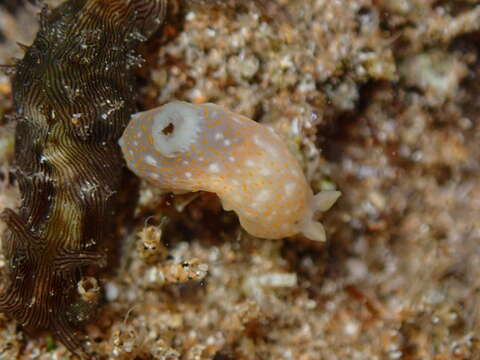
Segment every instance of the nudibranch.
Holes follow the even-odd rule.
[[[25,48],[25,56],[15,64],[12,84],[16,126],[15,135],[15,164],[12,168],[21,194],[21,205],[17,210],[5,209],[0,215],[0,220],[8,226],[2,236],[2,247],[5,258],[5,276],[1,278],[0,310],[28,330],[42,329],[51,330],[68,349],[84,358],[91,358],[89,344],[76,334],[75,328],[94,316],[98,296],[88,297],[87,283],[97,284],[95,277],[106,264],[109,243],[113,243],[116,213],[119,206],[124,161],[117,142],[136,107],[134,68],[138,61],[137,49],[163,25],[168,0],[68,0],[52,10],[45,8],[42,14],[39,31],[32,45]]]
[[[322,191],[314,196],[299,164],[282,139],[273,129],[214,104],[195,105],[184,102],[175,101],[151,110],[134,114],[119,143],[129,168],[139,176],[147,179],[164,190],[173,192],[204,191],[217,193],[225,210],[234,210],[237,214],[241,225],[248,233],[261,238],[275,239],[292,236],[300,233],[313,240],[325,241],[325,232],[321,223],[315,220],[316,213],[330,208],[341,194],[337,191]]]

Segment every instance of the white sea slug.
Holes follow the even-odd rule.
[[[314,219],[317,212],[329,209],[341,194],[337,191],[323,191],[314,196],[297,161],[274,130],[214,104],[193,105],[185,102],[172,102],[161,107],[133,115],[131,121],[119,142],[130,169],[141,177],[149,180],[165,190],[174,192],[205,191],[217,193],[225,210],[235,210],[243,228],[254,236],[273,239],[291,236],[300,233],[313,240],[325,241],[324,227]]]

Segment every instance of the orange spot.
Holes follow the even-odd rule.
[[[197,105],[199,105],[207,101],[208,100],[205,96],[201,95],[200,96],[196,96],[193,98],[193,102]]]
[[[154,144],[153,137],[152,138],[151,134],[147,134],[147,140],[149,145],[153,145]]]
[[[158,168],[151,165],[147,163],[145,163],[144,165],[143,163],[143,168],[150,171],[151,172],[158,172],[159,170]]]
[[[209,111],[208,106],[204,105],[205,106],[201,106],[203,107],[204,115],[205,117],[209,117]]]

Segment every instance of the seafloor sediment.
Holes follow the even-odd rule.
[[[140,106],[146,109],[174,99],[221,104],[275,128],[285,137],[315,190],[337,188],[344,194],[335,206],[322,217],[329,239],[324,245],[300,237],[276,241],[256,239],[242,232],[234,214],[223,212],[217,198],[209,193],[175,197],[163,194],[147,183],[142,183],[134,223],[117,229],[124,250],[119,265],[101,279],[106,298],[96,319],[84,328],[92,340],[91,347],[103,359],[180,359],[184,360],[275,359],[311,360],[326,359],[479,359],[480,225],[480,67],[480,7],[476,1],[390,0],[279,0],[277,5],[255,10],[254,6],[207,6],[198,0],[182,5],[172,1],[170,21],[158,38],[143,48],[147,63],[138,71]],[[29,338],[14,322],[0,314],[0,359],[70,359],[68,351],[45,333]],[[27,1],[6,1],[0,7],[0,64],[23,55],[16,42],[31,43],[36,31],[35,8]],[[7,174],[13,157],[13,119],[2,116],[12,111],[9,77],[0,74],[0,209],[19,205],[14,179]],[[0,272],[6,261],[1,257]]]

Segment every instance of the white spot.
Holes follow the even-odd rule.
[[[231,145],[231,141],[228,139],[227,138],[224,142],[225,147],[226,146],[230,146]]]
[[[209,165],[208,170],[213,173],[219,173],[221,169],[220,170],[220,165],[219,167],[218,163],[213,163]]]
[[[184,160],[182,163],[182,164],[187,165],[189,165],[189,161]]]
[[[344,332],[346,335],[353,336],[357,334],[359,329],[359,325],[353,322],[348,322],[344,327]]]
[[[258,146],[263,148],[267,146],[267,145],[257,134],[253,139],[255,144],[258,145]]]
[[[192,177],[192,173],[191,172],[187,172],[184,174],[187,179],[193,178]]]
[[[137,137],[141,138],[143,135],[143,134],[140,130],[137,134]]]
[[[246,160],[245,163],[245,165],[249,167],[255,167],[255,162],[249,159],[250,160]]]
[[[275,146],[271,144],[264,144],[264,149],[273,157],[277,158],[280,156],[280,152],[279,151],[278,146]]]
[[[235,162],[235,157],[231,156],[229,156],[228,159],[230,162]]]
[[[157,165],[157,160],[150,155],[147,155],[145,158],[145,160],[148,164],[153,165]]]
[[[261,168],[260,169],[260,174],[263,176],[267,176],[271,175],[272,172],[270,168],[266,166],[265,166]]]
[[[223,139],[224,135],[222,133],[218,132],[217,132],[214,137],[216,139],[214,140],[219,140]]]
[[[296,184],[294,183],[289,183],[284,186],[284,187],[286,195],[289,196],[293,195],[293,193],[296,188]]]
[[[250,207],[257,211],[262,211],[263,209],[263,205],[256,201],[252,203],[251,203]]]
[[[155,149],[165,157],[177,157],[179,153],[189,153],[192,145],[198,142],[200,127],[198,116],[198,111],[190,104],[179,102],[171,102],[159,108],[151,110],[147,113],[152,117],[152,122],[150,131],[152,135]],[[167,129],[173,131],[165,133]]]
[[[133,141],[132,145],[133,143],[133,146],[138,147],[138,142],[137,141]]]
[[[204,157],[200,157],[199,156],[198,161],[204,161]]]
[[[258,194],[256,198],[257,201],[260,202],[266,202],[270,200],[271,198],[272,192],[268,189],[262,189]]]

